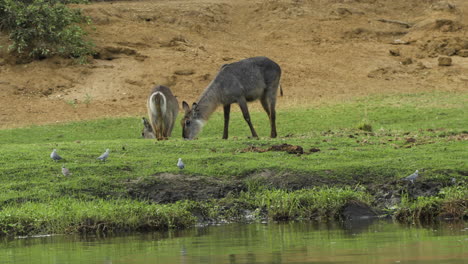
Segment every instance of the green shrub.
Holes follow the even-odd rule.
[[[365,123],[366,122],[361,122],[358,126],[357,128],[360,130],[366,131],[368,132],[372,132],[373,129],[371,124]]]
[[[93,44],[85,38],[86,33],[79,25],[90,21],[84,16],[83,16],[80,9],[67,8],[66,4],[71,3],[83,3],[88,1],[77,0],[0,0],[0,29],[8,33],[12,43],[9,47],[10,51],[17,56],[22,58],[37,59],[58,55],[65,57],[84,59],[88,55],[93,53],[92,49]]]

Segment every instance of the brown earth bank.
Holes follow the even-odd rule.
[[[450,186],[463,186],[465,182],[455,182],[430,179],[421,179],[412,183],[403,179],[387,181],[380,183],[366,181],[357,177],[356,179],[341,180],[326,178],[314,175],[300,175],[292,173],[278,173],[270,171],[243,176],[237,179],[226,179],[193,175],[180,175],[163,173],[127,182],[126,187],[128,196],[134,199],[149,201],[157,203],[172,203],[183,200],[200,201],[207,201],[229,197],[238,197],[241,192],[249,192],[249,185],[261,186],[261,188],[274,189],[292,191],[317,187],[347,187],[352,186],[358,191],[366,191],[375,199],[371,205],[351,201],[343,206],[340,211],[340,219],[347,220],[390,216],[394,213],[388,208],[396,208],[401,202],[403,196],[411,200],[416,200],[420,197],[426,197],[437,196],[442,188]],[[238,213],[248,220],[248,215],[252,213],[248,206],[240,204],[228,204],[219,210],[226,211],[234,209],[242,212]],[[455,216],[441,212],[441,219],[449,219]],[[210,222],[206,217],[198,216],[200,222]],[[102,194],[106,196],[111,194]]]
[[[94,23],[88,28],[89,36],[95,43],[97,54],[87,65],[79,65],[69,59],[53,58],[21,64],[7,53],[8,39],[7,33],[0,33],[0,102],[0,128],[6,128],[105,117],[143,115],[146,111],[146,97],[154,84],[162,84],[170,87],[179,100],[194,101],[213,78],[221,65],[252,56],[267,56],[279,63],[283,71],[281,83],[285,94],[278,102],[279,111],[292,106],[339,102],[373,94],[411,93],[429,91],[467,92],[468,83],[468,0],[439,1],[435,0],[332,0],[328,1],[312,0],[240,0],[236,1],[218,0],[161,0],[157,1],[102,1],[80,6]],[[440,56],[447,56],[452,59],[451,66],[438,66]],[[260,105],[254,102],[254,108]]]

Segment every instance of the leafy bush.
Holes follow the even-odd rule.
[[[89,21],[86,17],[82,15],[81,10],[67,7],[66,4],[71,3],[81,3],[88,2],[85,0],[0,0],[0,29],[9,33],[12,43],[9,47],[10,51],[19,57],[36,59],[59,55],[64,57],[79,58],[83,59],[88,55],[92,54],[92,50],[93,44],[85,38],[86,32],[78,25],[82,23],[88,23]]]

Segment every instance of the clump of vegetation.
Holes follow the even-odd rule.
[[[331,219],[340,219],[340,210],[349,202],[355,201],[369,205],[372,199],[370,195],[361,191],[354,190],[348,187],[344,188],[334,188],[321,187],[323,188],[304,189],[292,192],[284,190],[265,190],[254,192],[241,193],[240,200],[244,200],[266,211],[269,218],[276,220],[307,219],[314,219],[318,218]]]
[[[373,129],[371,124],[365,122],[361,122],[358,126],[357,128],[360,130],[366,131],[368,132],[372,132]]]
[[[9,206],[5,206],[0,213],[0,229],[3,235],[21,235],[40,234],[63,233],[103,233],[129,231],[141,231],[162,230],[172,228],[183,228],[195,224],[196,219],[187,209],[187,203],[177,203],[169,205],[165,205],[151,204],[143,202],[123,199],[111,201],[99,199],[92,201],[84,201],[71,198],[52,199],[49,203],[26,202],[19,207]]]
[[[444,199],[444,200],[441,206],[442,216],[444,217],[458,219],[468,218],[468,188],[461,186],[454,186],[452,187],[447,187],[441,190],[440,194]]]
[[[87,56],[93,53],[93,46],[92,42],[86,39],[86,33],[79,25],[89,23],[89,19],[82,14],[80,9],[70,8],[65,4],[74,3],[84,3],[88,0],[0,0],[0,30],[8,33],[12,43],[9,47],[10,52],[22,59],[39,59],[57,55],[65,57],[74,58],[85,61]]]
[[[437,196],[419,197],[415,200],[409,199],[408,195],[403,195],[401,201],[400,205],[395,215],[398,220],[406,222],[411,221],[432,221],[439,218],[463,219],[468,217],[468,188],[461,186],[453,186],[451,187],[447,187],[441,190]]]

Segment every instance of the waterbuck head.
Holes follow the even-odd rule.
[[[142,119],[143,127],[142,132],[141,134],[143,138],[148,139],[152,139],[156,138],[152,128],[148,120],[144,117]]]
[[[184,139],[188,139],[191,140],[195,138],[201,130],[203,126],[204,122],[200,114],[197,103],[193,103],[192,108],[190,108],[188,104],[184,101],[183,101],[182,105],[185,112],[184,116],[181,121],[182,129],[182,135]]]

